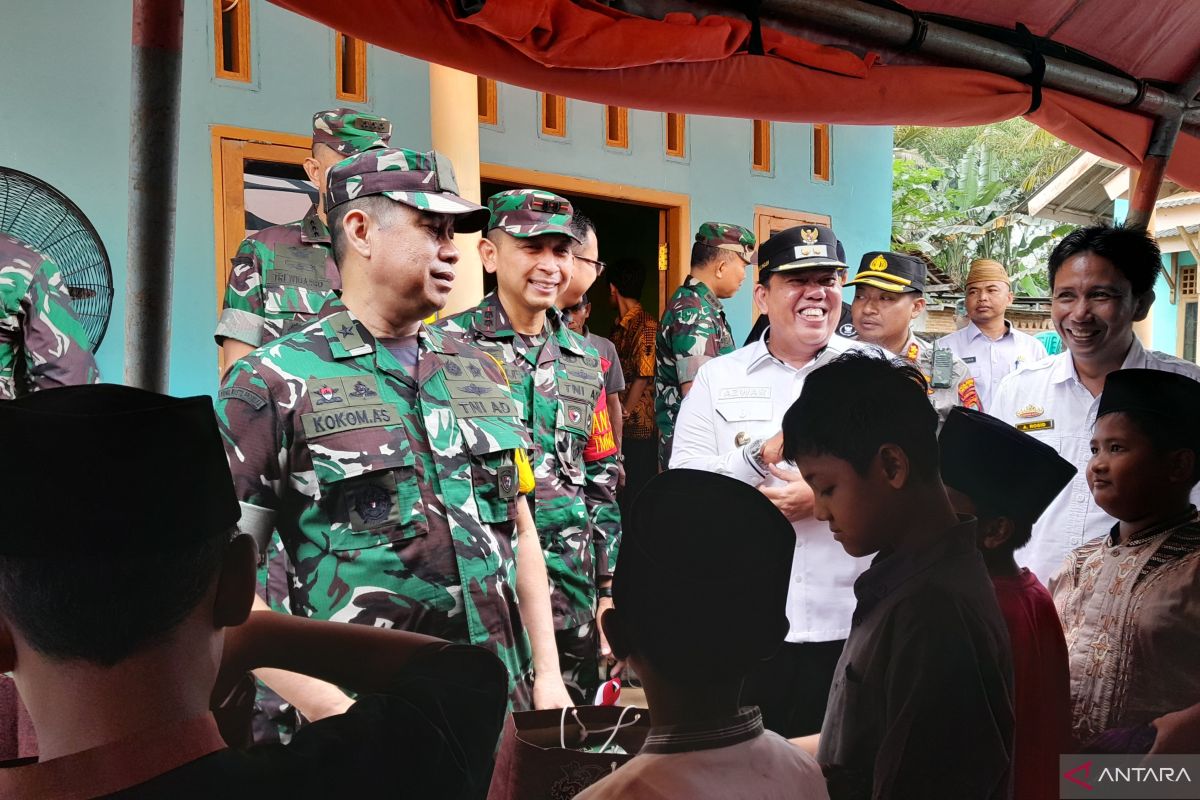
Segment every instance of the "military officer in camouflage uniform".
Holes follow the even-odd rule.
[[[491,215],[479,250],[484,269],[497,275],[497,292],[484,298],[480,305],[440,323],[443,328],[479,346],[504,364],[522,419],[533,441],[533,463],[536,480],[533,509],[553,586],[552,600],[560,660],[568,687],[577,702],[590,703],[599,679],[598,640],[596,623],[597,599],[602,609],[611,603],[611,578],[619,547],[620,521],[615,498],[617,467],[615,452],[590,462],[583,457],[593,432],[593,416],[603,383],[600,357],[593,347],[566,326],[553,306],[573,274],[572,248],[579,240],[569,224],[573,211],[569,201],[547,192],[526,189],[498,193],[487,200]]]
[[[533,479],[525,451],[530,442],[500,365],[480,349],[420,321],[445,305],[458,257],[452,233],[480,230],[488,211],[458,196],[451,166],[440,154],[378,148],[344,160],[331,169],[324,205],[330,212],[333,249],[343,280],[341,300],[327,302],[318,320],[235,363],[218,395],[217,409],[242,510],[241,527],[262,542],[277,530],[297,571],[291,613],[313,618],[406,629],[491,648],[509,667],[513,708],[530,708],[530,644],[536,676],[531,700],[542,708],[567,702],[555,651],[545,564],[524,492],[532,491]],[[290,698],[290,679],[273,685],[301,709],[310,685]]]
[[[924,260],[912,255],[889,252],[868,252],[862,258],[858,272],[847,284],[856,287],[851,310],[859,340],[882,348],[890,353],[904,358],[918,366],[928,381],[930,399],[943,422],[953,406],[982,410],[974,380],[967,366],[948,349],[927,342],[913,335],[910,324],[925,310],[926,266]]]
[[[86,333],[72,307],[68,288],[57,265],[16,238],[0,233],[0,400],[13,399],[32,391],[63,386],[99,382],[99,374]]]
[[[252,350],[312,321],[325,303],[341,288],[340,275],[331,253],[326,214],[319,199],[300,221],[266,228],[245,239],[234,256],[221,315],[215,334],[227,367]],[[316,113],[313,118],[312,155],[304,161],[304,170],[320,195],[324,194],[328,169],[344,158],[372,148],[388,146],[392,123],[372,114],[341,108]]]
[[[659,465],[664,469],[669,465],[675,422],[680,405],[700,367],[713,358],[733,352],[735,345],[721,302],[735,295],[745,277],[745,269],[751,262],[756,242],[752,232],[741,226],[726,223],[706,222],[698,230],[691,254],[690,273],[669,300],[659,326],[656,343],[655,404],[656,423],[659,434]]]

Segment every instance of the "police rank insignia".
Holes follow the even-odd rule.
[[[806,228],[801,230],[801,237],[803,242],[810,245],[815,244],[819,239],[819,233],[817,229],[813,228]]]
[[[1031,403],[1025,406],[1016,412],[1016,417],[1024,419],[1031,419],[1044,415],[1044,409],[1040,406]]]

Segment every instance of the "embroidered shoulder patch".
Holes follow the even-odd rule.
[[[256,410],[260,410],[267,405],[267,399],[253,391],[242,387],[228,387],[218,391],[218,400],[224,400],[235,399],[240,400],[249,404]]]

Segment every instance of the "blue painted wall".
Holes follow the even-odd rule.
[[[665,156],[663,113],[634,110],[629,111],[629,150],[620,151],[605,147],[603,105],[567,100],[567,139],[543,138],[539,132],[538,94],[520,87],[498,86],[499,126],[480,129],[481,161],[675,192],[691,196],[691,228],[709,219],[751,226],[756,205],[828,214],[854,268],[862,252],[888,248],[891,220],[891,157],[892,131],[890,127],[831,126],[832,180],[826,184],[812,179],[811,125],[773,123],[773,175],[751,171],[752,122],[742,119],[689,117],[687,121],[687,157],[682,160]],[[748,280],[737,295],[725,304],[735,338],[740,343],[749,330],[752,317],[752,287]]]
[[[690,118],[686,162],[664,157],[662,114],[630,111],[630,153],[604,149],[601,106],[568,101],[569,144],[539,139],[535,92],[504,86],[499,97],[502,129],[481,131],[481,156],[486,161],[691,194],[691,225],[713,218],[751,224],[754,205],[767,205],[830,214],[853,265],[862,251],[886,247],[890,228],[891,128],[832,128],[833,178],[829,184],[814,183],[809,174],[811,135],[809,126],[775,124],[774,177],[750,174],[751,122],[744,120]],[[97,227],[113,263],[117,295],[111,326],[98,358],[106,379],[119,383],[123,374],[130,72],[130,4],[125,0],[44,0],[7,9],[0,30],[0,73],[6,77],[3,93],[6,108],[19,110],[12,123],[0,127],[0,164],[34,174],[71,196]],[[210,126],[216,124],[308,134],[312,111],[340,104],[334,92],[333,31],[261,0],[252,0],[252,84],[215,80],[211,3],[185,2],[185,31],[171,346],[171,391],[177,394],[212,393],[216,388],[214,236]],[[363,106],[393,119],[395,143],[422,149],[430,147],[428,68],[423,62],[369,47],[368,103]],[[748,329],[751,316],[749,285],[727,305],[739,341]]]
[[[112,260],[117,293],[112,322],[97,357],[106,381],[123,381],[124,303],[127,216],[131,6],[126,0],[44,0],[6,9],[0,27],[0,73],[5,76],[3,95],[7,109],[20,109],[20,124],[0,125],[0,163],[36,175],[70,196],[95,224]],[[216,320],[213,199],[210,125],[219,124],[309,135],[312,111],[337,105],[334,84],[333,31],[261,0],[251,3],[252,84],[215,80],[211,2],[186,2],[171,344],[171,392],[178,394],[212,393],[216,387],[216,349],[211,336]],[[368,84],[370,101],[361,107],[378,110],[394,120],[396,141],[422,148],[430,147],[427,65],[388,51],[370,48]]]

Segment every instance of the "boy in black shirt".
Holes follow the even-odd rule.
[[[936,413],[928,401],[926,381],[914,367],[863,353],[850,353],[813,372],[784,419],[784,457],[794,461],[815,493],[815,517],[829,523],[834,536],[853,557],[879,553],[854,586],[858,602],[845,648],[837,668],[817,750],[832,800],[852,798],[1001,799],[1010,797],[1013,736],[1012,671],[1008,637],[984,562],[976,547],[976,520],[955,515],[940,478]]]

